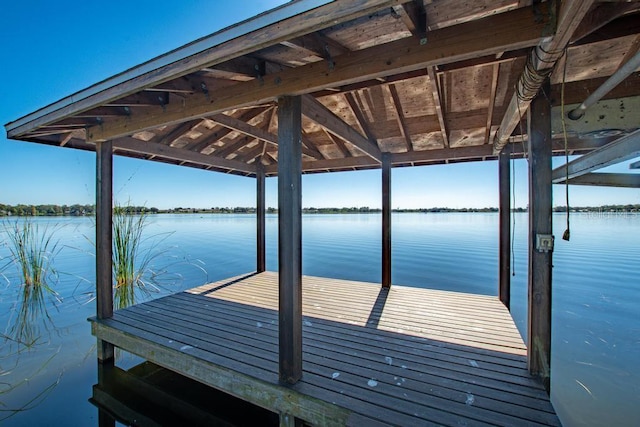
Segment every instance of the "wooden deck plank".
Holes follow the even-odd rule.
[[[385,335],[380,335],[372,340],[370,335],[352,337],[344,333],[350,328],[341,327],[337,333],[322,331],[322,324],[310,317],[304,330],[310,337],[308,344],[313,346],[316,342],[337,345],[363,351],[371,350],[382,351],[391,350],[396,354],[396,358],[411,360],[416,357],[422,357],[426,354],[437,363],[446,362],[445,366],[454,365],[452,369],[456,369],[456,365],[462,366],[461,371],[473,371],[476,364],[479,369],[507,374],[507,377],[502,381],[509,381],[517,377],[527,378],[526,384],[535,384],[529,377],[525,370],[526,364],[519,367],[504,366],[500,364],[491,364],[489,358],[485,357],[484,361],[475,354],[466,355],[466,357],[442,355],[436,352],[442,347],[434,347],[429,344],[419,343],[414,340],[408,342]],[[276,332],[277,325],[267,318],[259,319],[261,326],[266,332],[269,328]],[[243,321],[241,317],[234,313],[233,320],[229,322],[231,327],[240,327]],[[185,306],[185,314],[198,318],[198,310],[193,308],[189,309]],[[255,329],[256,318],[248,317],[249,327]],[[208,320],[206,311],[201,316]],[[231,311],[233,309],[226,307],[220,308]],[[212,324],[208,326],[214,328],[217,326]],[[246,316],[252,316],[249,312]],[[474,371],[473,376],[478,375]]]
[[[326,383],[325,388],[329,387],[343,394],[364,398],[370,402],[396,410],[401,410],[406,414],[418,414],[428,409],[429,419],[443,424],[451,419],[448,413],[440,414],[441,410],[492,424],[511,425],[515,424],[526,425],[526,408],[512,408],[509,415],[505,411],[498,416],[492,411],[477,405],[472,409],[465,403],[470,393],[459,393],[455,398],[451,395],[446,397],[429,395],[422,386],[417,390],[406,386],[405,378],[394,378],[377,375],[372,369],[362,368],[356,358],[356,363],[329,363],[329,367],[320,366],[327,361],[323,356],[306,355],[305,375],[313,374],[312,384]],[[197,348],[218,352],[221,347],[227,347],[230,352],[237,351],[243,354],[235,359],[244,358],[243,362],[252,363],[248,356],[254,355],[259,361],[261,357],[268,362],[277,363],[276,343],[275,339],[264,341],[252,341],[252,345],[246,345],[244,340],[237,340],[233,332],[220,332],[212,336],[205,325],[199,325],[177,318],[169,319],[160,312],[154,314],[148,311],[130,317],[141,322],[153,320],[161,325],[156,330],[166,329],[164,337],[178,339],[183,336],[185,330],[189,331],[190,337],[197,339]],[[363,386],[374,374],[378,389],[374,393]],[[532,413],[536,421],[545,422],[549,415],[536,412]],[[343,373],[337,380],[330,379],[336,369]],[[509,405],[502,404],[503,409]]]
[[[525,348],[518,331],[504,321],[504,314],[500,312],[502,323],[492,319],[478,322],[477,317],[464,316],[456,310],[452,308],[445,310],[424,309],[417,313],[409,311],[405,314],[397,307],[406,305],[389,297],[387,301],[390,308],[385,308],[384,320],[379,326],[385,329],[394,330],[402,330],[403,333],[429,331],[432,336],[442,335],[484,343],[512,347],[523,351],[517,354],[524,354]],[[307,299],[303,304],[305,309],[305,314],[313,316],[328,316],[341,319],[354,324],[361,324],[368,321],[372,312],[370,304],[360,304],[356,301],[350,302],[350,309],[346,314],[343,307],[331,302],[336,300],[327,300],[320,306]],[[242,288],[233,291],[233,297],[228,300],[237,302],[248,301],[263,306],[269,306],[277,296],[268,293],[262,289],[243,290]],[[342,296],[348,298],[356,295]],[[395,293],[392,288],[390,294]],[[223,293],[221,297],[227,299]],[[443,323],[444,318],[447,322]]]
[[[318,366],[323,366],[330,370],[355,373],[367,377],[363,372],[382,372],[383,376],[377,376],[388,385],[401,385],[404,393],[418,392],[427,395],[431,394],[452,401],[465,402],[471,393],[464,391],[451,392],[446,390],[434,393],[429,387],[434,385],[430,384],[422,378],[412,377],[410,370],[397,371],[394,375],[386,372],[385,362],[381,362],[379,357],[377,366],[363,364],[361,359],[356,357],[342,357],[338,359],[331,359],[331,355],[328,351],[317,354],[306,347],[304,360]],[[175,318],[167,318],[172,314],[161,307],[154,310],[145,310],[145,314],[140,314],[139,319],[142,321],[149,318],[167,322],[179,329],[189,326],[201,332],[209,332],[205,318],[194,322],[192,317],[188,313],[184,313]],[[550,419],[549,414],[539,413],[537,408],[533,411],[524,406],[512,405],[506,399],[499,404],[506,408],[511,415],[538,420]],[[256,346],[259,351],[273,352],[273,348],[275,341],[275,334],[259,343],[264,345]],[[474,396],[474,404],[479,407],[486,407],[481,394]],[[235,338],[235,335],[230,337],[228,332],[215,333],[215,338],[226,340]],[[488,400],[486,409],[496,409],[492,399],[483,398]],[[180,317],[189,317],[190,324]],[[414,387],[415,383],[421,385],[426,382],[426,386]],[[406,383],[406,379],[418,381]],[[315,372],[314,366],[307,371]]]
[[[303,276],[303,378],[297,385],[287,386],[278,383],[278,281],[276,273],[266,272],[219,281],[118,311],[111,320],[93,320],[93,333],[100,338],[190,377],[277,412],[284,412],[320,425],[460,425],[560,425],[543,387],[530,377],[526,369],[526,348],[508,312],[495,297],[396,286],[383,292],[374,284]]]
[[[387,362],[384,357],[394,357],[396,361],[395,365],[401,366],[400,363],[408,363],[418,358],[436,359],[433,364],[426,360],[420,362],[425,366],[431,368],[428,374],[433,375],[437,373],[438,369],[445,370],[439,374],[448,379],[454,376],[468,376],[467,380],[483,379],[488,376],[484,371],[495,371],[499,373],[504,373],[504,369],[490,364],[488,360],[477,362],[478,358],[460,358],[456,361],[448,360],[446,356],[433,351],[441,348],[428,346],[423,349],[407,346],[403,349],[396,345],[381,338],[375,342],[367,342],[366,337],[352,343],[347,336],[336,334],[327,336],[318,332],[319,328],[317,324],[313,328],[307,326],[304,333],[310,338],[306,343],[309,352],[315,349],[330,349],[340,354],[353,354],[357,356],[366,358],[369,354],[372,361],[382,361]],[[506,376],[499,376],[499,382],[495,387],[516,382],[521,382],[520,377],[525,379],[523,386],[528,391],[530,387],[542,389],[526,375],[525,366],[516,371],[509,370]],[[250,339],[254,333],[251,328],[255,329],[256,318],[250,320],[249,332],[245,334],[241,330],[243,319],[233,312],[233,320],[228,321],[231,327],[237,327],[233,332]],[[261,323],[261,337],[266,336],[271,328],[271,335],[275,334],[276,324],[269,324],[268,319],[258,319]],[[211,329],[210,333],[215,334],[217,327],[206,314],[201,314],[201,320]],[[197,321],[199,316],[196,308],[189,311],[185,308],[182,314],[189,316],[190,320]],[[161,306],[160,311],[166,313],[166,309]],[[477,369],[471,361],[476,362]],[[483,386],[491,386],[486,382]],[[449,362],[443,363],[438,367],[439,362]]]
[[[313,332],[313,328],[306,328],[305,333],[309,339],[305,345],[305,350],[307,353],[314,354],[324,350],[330,352],[328,358],[335,357],[339,360],[353,356],[361,363],[367,361],[373,364],[388,363],[380,353],[367,352],[367,346],[362,347],[366,350],[353,350],[347,347],[340,347],[340,340],[324,342],[317,340]],[[401,364],[415,362],[416,358],[414,355],[404,355],[405,359],[400,352],[388,353],[394,355],[395,361],[394,366],[387,368],[396,370],[395,375],[400,376],[410,377],[414,370],[412,366],[405,370],[401,370]],[[205,313],[198,315],[198,309],[196,308],[190,311],[185,307],[180,314],[180,309],[174,307],[177,315],[189,316],[190,320],[196,323],[200,323],[208,328],[216,328],[212,318]],[[427,374],[415,371],[415,375],[420,376],[422,381],[433,382],[433,378],[442,378],[446,384],[452,380],[451,376],[456,376],[456,373],[449,370],[444,369],[437,375],[437,370],[433,370]],[[271,337],[275,336],[275,325],[269,325],[267,320],[264,324],[261,338],[268,340],[269,329],[273,329],[270,333]],[[469,364],[469,359],[464,359],[462,364],[467,366],[469,372],[465,378],[467,381],[474,380],[477,375]],[[509,389],[509,393],[505,392],[504,400],[507,401],[513,400],[518,398],[518,390],[513,390],[513,386]],[[485,382],[481,390],[489,390],[494,395],[501,390],[495,389],[496,385]],[[552,410],[546,399],[546,395],[539,391],[535,395],[544,397],[539,402],[550,411]],[[247,338],[252,338],[255,328],[255,319],[253,319],[249,325]],[[517,370],[509,375],[526,377],[526,370],[522,367],[519,372]],[[458,389],[466,391],[471,383],[460,381]],[[156,309],[159,313],[169,314],[166,306],[159,305]],[[432,357],[433,352],[429,349],[428,353],[416,353],[421,357]],[[491,370],[492,366],[485,362],[484,367],[479,366],[479,368]],[[243,321],[234,315],[233,322],[241,322]],[[245,335],[238,329],[234,332],[241,336]],[[498,387],[506,383],[502,381],[497,384]],[[215,330],[209,333],[216,334]],[[442,386],[443,385],[434,383],[434,385]],[[525,406],[531,404],[530,400]],[[219,322],[216,318],[214,322]],[[478,394],[478,390],[474,393]]]
[[[503,364],[509,366],[522,367],[526,367],[526,361],[520,356],[504,353],[496,354],[480,348],[462,347],[455,344],[438,342],[427,338],[418,337],[407,335],[398,335],[398,338],[390,338],[390,334],[378,329],[368,328],[364,333],[360,327],[356,327],[343,325],[336,326],[334,322],[330,322],[317,318],[313,318],[316,323],[322,330],[333,331],[337,331],[343,333],[349,332],[351,336],[358,337],[363,336],[367,341],[374,340],[387,342],[391,339],[393,343],[400,345],[406,345],[413,348],[417,346],[429,348],[431,352],[442,353],[448,356],[455,356],[465,358],[474,358],[478,361],[488,359],[493,364]],[[172,298],[172,304],[175,304],[178,299],[184,298],[184,303],[189,305],[196,304],[194,305],[202,304],[207,308],[217,303],[203,296],[201,300],[190,296],[182,296],[178,294]],[[255,313],[248,309],[245,314],[252,320]],[[226,309],[224,302],[219,302],[220,309]],[[238,311],[243,312],[243,308],[239,306]],[[268,321],[273,321],[273,319],[265,319]]]
[[[469,365],[469,357],[481,364],[485,361],[490,362],[486,368],[490,370],[493,365],[501,369],[502,366],[522,369],[526,368],[526,363],[522,360],[503,359],[498,357],[491,357],[479,352],[456,350],[430,340],[415,338],[409,339],[405,336],[376,330],[372,332],[362,333],[360,328],[343,325],[338,326],[322,319],[307,317],[305,320],[308,333],[331,337],[338,333],[341,338],[370,345],[372,340],[388,346],[397,347],[400,352],[405,351],[415,354],[413,350],[417,347],[429,350],[433,358]],[[170,308],[176,305],[176,309],[191,310],[195,316],[200,312],[206,319],[211,315],[210,310],[216,307],[233,312],[235,317],[240,317],[239,322],[246,320],[254,328],[257,320],[263,323],[270,323],[275,330],[275,320],[267,316],[261,319],[254,319],[255,313],[250,311],[244,311],[240,308],[230,306],[222,304],[217,305],[208,303],[201,305],[194,301],[193,297],[182,300],[179,297],[172,299]],[[162,301],[154,304],[163,305]]]

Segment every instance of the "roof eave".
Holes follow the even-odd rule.
[[[106,79],[6,124],[5,128],[8,138],[17,139],[39,126],[103,104],[120,96],[124,96],[123,92],[114,90],[126,83],[130,84],[127,93],[133,93],[162,82],[199,69],[203,61],[214,62],[216,53],[213,49],[256,31],[263,30],[279,22],[332,2],[334,0],[294,0],[288,3],[199,39]],[[189,60],[202,53],[208,53],[205,58],[195,61]]]

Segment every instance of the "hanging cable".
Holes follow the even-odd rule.
[[[521,134],[521,139],[523,155],[523,158],[527,158],[527,149],[524,134],[522,122],[522,115],[519,104],[518,104],[519,123],[520,130]]]
[[[565,105],[565,88],[566,74],[568,59],[568,51],[566,48],[564,54],[565,55],[563,69],[561,91],[561,107],[562,125],[564,141],[565,159],[565,187],[566,209],[566,229],[562,235],[562,239],[568,241],[570,240],[570,214],[569,191],[569,162],[568,141],[566,128]]]
[[[515,217],[516,195],[515,186],[516,188],[515,179],[516,176],[515,171],[515,158],[511,155],[511,171],[512,177],[511,184],[512,198],[513,208],[510,207],[510,213],[512,218],[511,239],[511,260],[512,268],[511,266],[512,276],[515,276],[515,252],[514,248],[515,236],[515,223],[516,225]]]

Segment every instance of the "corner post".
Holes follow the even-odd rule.
[[[551,127],[550,118],[551,108],[548,100],[543,92],[550,93],[550,85],[548,79],[530,105],[528,117],[529,153],[529,250],[528,299],[528,366],[531,374],[541,379],[547,391],[550,392],[551,331],[552,275],[552,259],[553,243],[552,230]]]
[[[511,210],[510,201],[510,147],[506,146],[499,155],[499,169],[498,173],[499,177],[499,297],[501,302],[510,310],[510,280],[511,272],[510,268],[511,258],[511,247],[510,236],[511,232],[510,219]]]
[[[301,173],[302,169],[301,148],[301,96],[285,96],[278,99],[278,195],[279,253],[278,257],[279,271],[279,377],[281,382],[294,384],[302,377],[302,333],[301,262],[301,232]]]
[[[383,153],[382,160],[382,288],[390,288],[391,284],[391,253],[392,249],[391,244],[391,153]]]
[[[256,249],[257,253],[256,270],[259,273],[266,271],[265,226],[265,174],[264,167],[261,161],[257,160],[256,183],[256,214],[257,218],[256,237]]]
[[[113,296],[112,285],[113,281],[112,270],[112,200],[113,166],[113,150],[111,141],[96,142],[96,287],[97,319],[105,319],[113,316]],[[98,339],[97,348],[99,363],[113,363],[114,353],[114,345]]]

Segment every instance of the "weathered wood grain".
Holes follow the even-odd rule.
[[[278,382],[278,274],[266,272],[224,280],[118,311],[107,323],[94,319],[95,333],[116,340],[118,345],[131,344],[133,351],[192,377],[196,365],[203,369],[198,380],[222,389],[275,411],[289,414],[317,425],[451,425],[463,422],[469,425],[559,425],[544,388],[528,374],[524,345],[505,307],[493,297],[397,286],[383,292],[374,284],[306,276],[302,277],[303,377],[296,385],[284,387]],[[213,372],[235,372],[234,383],[215,377]],[[384,305],[379,299],[385,293]],[[327,410],[325,419],[319,414]]]
[[[529,152],[529,232],[528,307],[528,330],[529,344],[527,353],[529,370],[535,376],[540,378],[549,393],[550,387],[551,361],[551,314],[552,292],[552,250],[543,250],[537,247],[537,235],[553,235],[552,223],[551,138],[551,110],[549,102],[541,91],[550,92],[548,80],[536,98],[532,101],[528,116]]]

